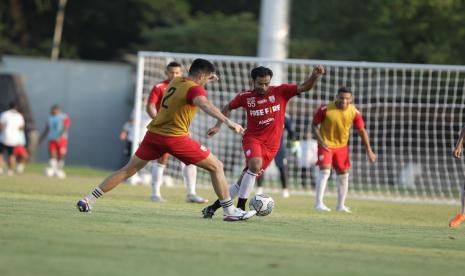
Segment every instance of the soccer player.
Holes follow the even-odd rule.
[[[240,125],[230,120],[207,99],[207,92],[203,87],[208,81],[216,80],[215,67],[209,61],[202,59],[195,59],[190,68],[188,77],[177,77],[172,80],[167,88],[162,100],[160,111],[147,127],[148,131],[135,154],[125,166],[109,176],[87,196],[77,202],[77,208],[82,212],[90,212],[93,202],[144,167],[149,161],[158,159],[167,152],[187,164],[194,164],[209,171],[211,176],[212,184],[224,210],[224,221],[234,221],[245,220],[255,215],[254,211],[246,212],[234,207],[228,191],[222,163],[204,146],[190,137],[188,130],[198,108],[224,123],[237,134],[241,134],[245,131]]]
[[[22,137],[22,130],[24,129],[25,123],[24,118],[18,111],[15,103],[11,102],[9,105],[9,109],[5,111],[0,114],[0,173],[3,173],[3,160],[5,152],[7,156],[7,165],[8,163],[7,175],[13,175],[16,163],[16,159],[14,155],[13,156],[13,151],[16,146],[20,145]]]
[[[351,213],[350,207],[345,206],[345,201],[348,190],[348,182],[350,165],[348,144],[349,136],[349,130],[353,124],[358,132],[366,149],[370,162],[375,162],[376,156],[370,145],[369,139],[361,113],[355,107],[352,103],[352,91],[342,86],[338,91],[335,101],[330,102],[326,105],[322,105],[316,112],[313,119],[312,128],[314,135],[318,142],[318,164],[320,169],[316,189],[316,202],[314,207],[318,211],[332,211],[323,202],[323,197],[326,186],[332,167],[335,169],[338,176],[338,194],[336,210],[342,212]]]
[[[60,106],[56,104],[51,107],[50,115],[47,122],[44,130],[38,142],[41,143],[46,135],[48,140],[49,162],[49,166],[46,170],[46,176],[56,176],[59,178],[64,178],[67,176],[63,170],[65,162],[64,160],[67,153],[68,137],[68,132],[71,122],[69,116],[61,111]]]
[[[450,220],[449,224],[449,228],[450,227],[454,228],[459,226],[465,219],[465,185],[461,187],[461,211],[454,218]],[[463,146],[465,138],[465,126],[461,131],[459,138],[453,151],[453,156],[458,159],[462,157]]]
[[[274,158],[279,148],[284,126],[284,118],[288,101],[293,97],[312,88],[319,78],[325,71],[322,65],[315,66],[310,76],[301,85],[289,84],[284,84],[277,86],[270,86],[273,73],[270,69],[262,66],[254,68],[251,72],[251,76],[253,84],[253,89],[239,93],[223,109],[223,114],[229,118],[231,110],[241,107],[245,109],[247,116],[247,127],[242,142],[243,150],[246,160],[246,167],[243,172],[237,183],[230,186],[230,193],[232,197],[239,196],[237,207],[245,211],[245,205],[254,185],[256,179],[269,165]],[[220,206],[220,201],[216,202],[202,210],[203,218],[212,218],[215,212]],[[222,124],[222,121],[217,121],[216,125],[207,131],[207,137],[211,137],[219,131]]]
[[[28,152],[26,148],[26,138],[25,133],[23,128],[21,131],[21,137],[20,142],[13,150],[13,155],[15,156],[16,160],[16,172],[19,174],[23,173],[25,168],[26,163],[28,162],[29,156]]]
[[[163,94],[171,80],[172,80],[176,77],[182,77],[182,72],[181,65],[176,62],[170,62],[166,67],[165,73],[168,78],[164,81],[154,85],[149,96],[147,101],[146,110],[151,119],[154,119],[158,112],[159,112]],[[206,203],[209,201],[196,194],[196,180],[197,170],[195,165],[186,165],[181,162],[182,166],[182,172],[187,194],[186,197],[186,202],[199,203]],[[152,194],[151,199],[155,202],[163,202],[167,201],[161,196],[160,186],[161,187],[163,177],[163,173],[169,158],[169,154],[165,153],[155,162],[154,160],[152,167]]]

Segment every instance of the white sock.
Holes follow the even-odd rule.
[[[186,166],[183,162],[182,165],[182,172],[186,189],[187,194],[190,195],[195,195],[196,193],[196,185],[197,169],[195,165],[188,165]]]
[[[257,178],[257,174],[254,173],[249,170],[247,170],[244,174],[241,181],[240,188],[238,194],[239,198],[248,198],[254,187],[256,176]]]
[[[63,169],[65,164],[64,160],[59,160],[57,163],[57,167],[60,171],[61,170]]]
[[[50,158],[49,161],[49,166],[54,172],[57,168],[58,163],[57,159],[53,158]]]
[[[348,191],[348,185],[349,173],[344,173],[346,174],[342,174],[338,175],[338,185],[337,190],[338,194],[337,203],[337,208],[341,208],[345,206],[345,202]]]
[[[328,180],[331,172],[331,170],[327,169],[320,169],[319,174],[318,181],[316,187],[316,200],[315,205],[319,205],[323,204],[323,198],[327,183]]]
[[[160,188],[162,183],[163,177],[163,173],[166,165],[160,164],[157,162],[152,162],[152,196],[161,196]]]
[[[229,186],[229,192],[232,199],[236,198],[239,192],[240,188],[240,186],[236,183],[235,183]]]
[[[105,193],[98,187],[96,187],[89,195],[84,198],[90,203],[94,203],[96,199],[100,198]]]
[[[231,197],[229,197],[223,200],[219,200],[221,205],[223,208],[224,212],[226,215],[233,214],[235,209],[234,205],[232,201]]]

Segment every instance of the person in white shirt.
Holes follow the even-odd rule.
[[[22,136],[23,135],[22,131],[24,128],[25,123],[24,118],[18,111],[15,102],[10,102],[8,110],[0,114],[0,154],[3,156],[0,159],[0,167],[3,168],[3,160],[5,152],[7,156],[7,162],[8,166],[7,173],[8,175],[12,175],[14,170],[16,161],[13,151],[15,147],[21,144]]]
[[[307,131],[303,140],[300,141],[300,148],[297,153],[298,159],[298,165],[301,171],[301,182],[302,188],[306,190],[309,186],[307,181],[310,180],[310,185],[313,189],[316,183],[315,179],[315,173],[316,165],[318,158],[317,149],[318,151],[318,142],[314,139],[313,139],[311,131]]]

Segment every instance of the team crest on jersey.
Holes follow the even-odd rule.
[[[249,148],[248,150],[246,150],[245,154],[247,155],[245,156],[250,156],[251,155],[251,151]]]
[[[268,97],[270,98],[269,99],[271,103],[274,103],[275,101],[275,96],[273,95]]]
[[[256,105],[255,101],[255,97],[249,97],[251,98],[247,98],[247,106],[250,107],[255,107]]]
[[[207,150],[207,148],[203,145],[201,145],[200,150],[201,150],[206,152]]]
[[[319,155],[319,160],[322,161],[324,160],[324,155]]]

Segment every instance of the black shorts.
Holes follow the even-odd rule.
[[[9,157],[10,156],[13,154],[14,147],[13,146],[9,146],[5,145],[2,143],[0,143],[0,154],[4,155],[3,154],[5,151]]]

